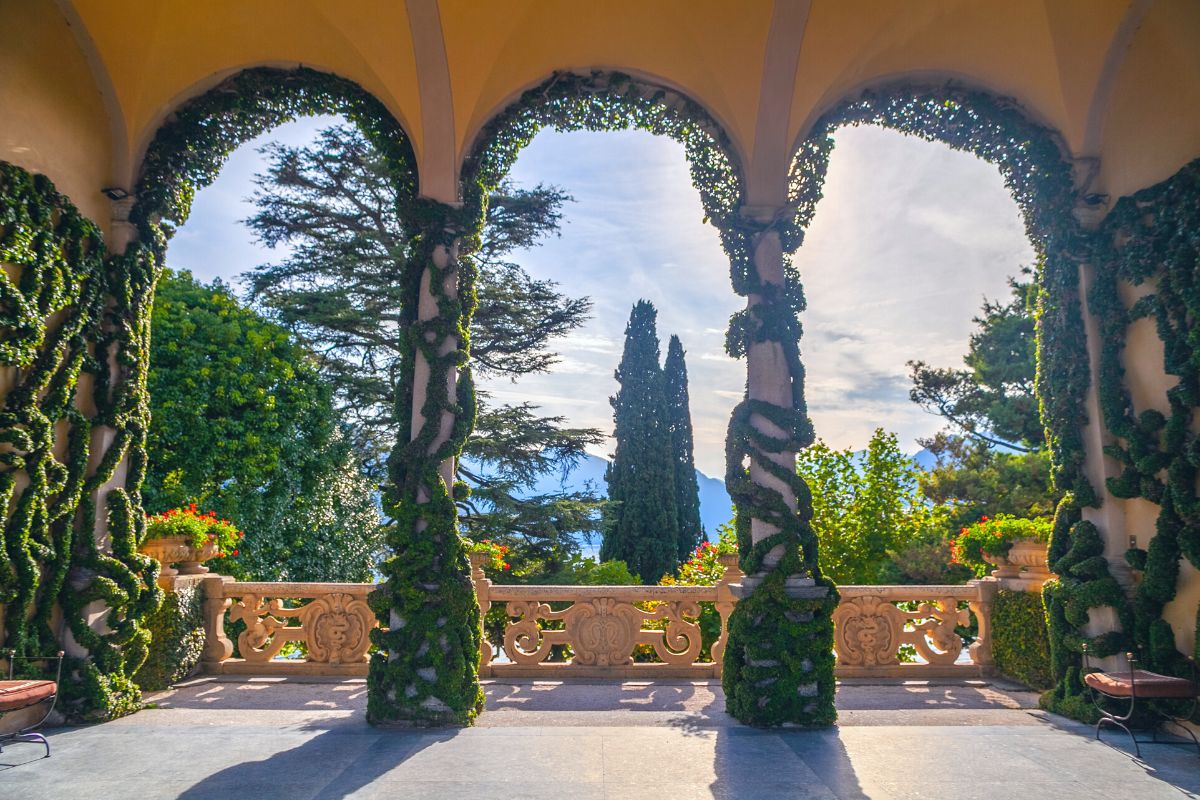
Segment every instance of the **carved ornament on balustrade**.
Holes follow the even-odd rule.
[[[955,627],[969,625],[969,611],[958,607],[958,597],[931,598],[920,603],[914,611],[900,609],[888,597],[869,594],[844,598],[833,614],[835,629],[835,647],[840,665],[862,667],[898,665],[900,645],[910,644],[925,662],[935,665],[951,665],[957,661],[963,649],[963,641]]]

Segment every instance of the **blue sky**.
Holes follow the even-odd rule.
[[[932,434],[941,424],[909,401],[906,360],[922,359],[939,366],[959,366],[982,299],[1006,294],[1006,279],[1034,258],[1017,210],[996,168],[967,154],[876,127],[839,130],[822,199],[797,260],[808,299],[802,353],[807,368],[809,409],[819,436],[835,447],[862,448],[876,426],[896,432],[905,450],[917,451],[916,438]],[[660,340],[678,333],[687,351],[697,466],[708,475],[723,475],[723,440],[729,414],[743,392],[744,365],[723,354],[723,337],[728,316],[744,304],[730,289],[727,262],[714,229],[706,223],[679,144],[644,133],[542,133],[523,151],[512,173],[517,182],[558,184],[577,199],[566,206],[562,235],[515,258],[534,276],[556,280],[566,294],[592,297],[593,319],[558,344],[561,361],[550,374],[487,382],[486,389],[500,402],[530,401],[577,424],[612,430],[610,396],[629,310],[636,299],[648,299],[658,307]],[[198,194],[189,220],[171,243],[167,263],[206,280],[219,277],[236,285],[239,274],[281,255],[258,247],[240,221],[250,214],[251,176],[263,166],[255,148],[270,138],[303,145],[328,118],[286,124],[235,152],[216,182]]]

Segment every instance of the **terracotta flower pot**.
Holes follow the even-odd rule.
[[[181,536],[174,536],[147,540],[140,548],[141,552],[161,562],[163,566],[162,576],[203,574],[210,571],[200,563],[217,557],[220,551],[216,542],[210,541],[198,548],[192,546],[188,540]],[[171,568],[171,564],[179,564],[178,569]]]

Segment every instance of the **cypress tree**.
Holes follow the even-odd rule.
[[[627,327],[623,355],[615,375],[620,387],[611,401],[614,411],[616,451],[606,474],[610,502],[605,514],[604,538],[600,553],[602,560],[620,559],[647,584],[654,583],[664,574],[674,571],[679,562],[678,529],[675,506],[674,467],[663,372],[659,365],[659,344],[656,329],[656,310],[650,302],[643,300],[634,305]]]
[[[700,517],[699,490],[694,463],[692,422],[690,416],[688,382],[684,351],[679,336],[671,335],[664,365],[664,379],[667,409],[667,418],[671,435],[675,490],[675,502],[678,531],[679,559],[685,562],[697,546],[706,540]]]

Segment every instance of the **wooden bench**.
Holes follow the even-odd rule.
[[[42,734],[33,731],[51,715],[56,702],[64,652],[60,650],[54,657],[18,657],[14,650],[1,651],[8,660],[8,680],[0,680],[0,720],[7,715],[46,702],[45,713],[36,722],[9,733],[0,733],[0,753],[6,743],[21,742],[42,743],[46,749],[45,758],[50,757],[50,745]],[[16,660],[47,661],[56,661],[55,680],[15,678],[15,664]]]
[[[1200,742],[1193,731],[1182,723],[1192,717],[1197,707],[1198,683],[1195,663],[1191,661],[1193,674],[1191,678],[1175,677],[1136,668],[1137,659],[1132,651],[1125,654],[1130,670],[1122,672],[1091,671],[1088,648],[1085,643],[1082,647],[1085,674],[1082,678],[1089,689],[1092,700],[1102,715],[1096,726],[1096,738],[1100,740],[1100,731],[1103,725],[1110,724],[1123,729],[1134,743],[1136,756],[1140,757],[1140,743],[1159,743],[1157,736],[1159,727],[1164,724],[1172,724],[1188,735],[1200,754]],[[1150,706],[1163,720],[1154,727],[1152,741],[1138,740],[1128,725],[1139,699],[1146,700],[1185,700],[1187,711],[1179,716],[1173,715],[1159,704]],[[1123,714],[1118,715],[1105,708],[1097,695],[1120,701],[1126,701],[1130,704]]]

